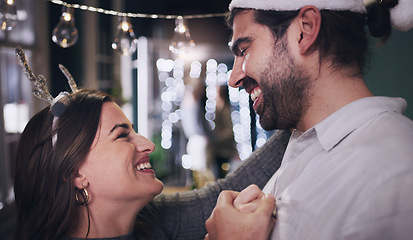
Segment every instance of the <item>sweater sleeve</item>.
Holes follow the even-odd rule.
[[[262,189],[281,164],[282,159],[291,133],[287,131],[278,131],[272,136],[268,140],[262,147],[252,153],[250,157],[236,170],[225,177],[200,189],[180,193],[170,194],[160,194],[140,212],[138,219],[152,225],[152,233],[153,239],[204,239],[206,232],[204,224],[215,206],[218,195],[223,190],[229,190],[240,191],[252,184],[256,184]]]

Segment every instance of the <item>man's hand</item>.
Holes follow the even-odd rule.
[[[257,185],[253,184],[243,190],[238,194],[233,202],[233,206],[239,211],[243,213],[251,213],[255,211],[258,207],[258,205],[260,201],[265,195]]]
[[[214,209],[209,219],[205,223],[208,233],[205,238],[205,240],[244,240],[248,239],[261,240],[267,239],[275,224],[275,220],[272,216],[273,211],[275,208],[275,199],[271,194],[265,195],[258,188],[258,192],[255,186],[249,187],[240,193],[232,191],[224,191],[219,195],[216,207]],[[241,199],[236,200],[239,196]]]

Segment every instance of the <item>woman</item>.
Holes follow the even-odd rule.
[[[59,118],[57,127],[54,131],[57,135],[57,141],[52,144],[53,134],[52,128],[54,116],[48,106],[33,117],[26,127],[21,137],[16,164],[15,185],[16,204],[18,209],[18,219],[16,239],[38,239],[98,238],[124,236],[132,238],[133,229],[137,213],[154,197],[162,191],[163,185],[155,176],[153,171],[150,167],[148,154],[154,150],[153,143],[136,133],[120,108],[107,95],[94,91],[82,90],[66,97],[66,108]]]
[[[18,214],[15,238],[20,240],[31,239],[107,238],[114,239],[142,239],[134,230],[136,217],[139,211],[163,189],[163,184],[156,178],[149,162],[149,155],[154,149],[154,144],[134,131],[131,124],[116,103],[108,96],[97,91],[79,90],[68,72],[64,72],[68,77],[73,94],[64,93],[55,98],[49,94],[43,76],[35,77],[28,66],[23,52],[19,47],[16,51],[26,74],[35,86],[34,92],[37,97],[47,100],[50,104],[31,119],[23,132],[19,144],[15,172],[15,197]]]

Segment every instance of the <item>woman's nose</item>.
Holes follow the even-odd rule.
[[[243,60],[237,57],[236,57],[234,61],[233,68],[228,82],[229,86],[236,88],[242,86],[242,81],[246,76],[245,72],[244,72],[242,64],[243,64]]]
[[[141,152],[148,153],[148,154],[153,152],[155,148],[155,146],[153,142],[141,135],[137,134],[136,134],[137,136],[135,146],[136,144],[136,151]]]

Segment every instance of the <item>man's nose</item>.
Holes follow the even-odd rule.
[[[243,69],[242,64],[243,63],[241,59],[237,58],[235,58],[232,71],[228,82],[229,86],[236,88],[242,86],[242,81],[246,76],[246,75]]]

